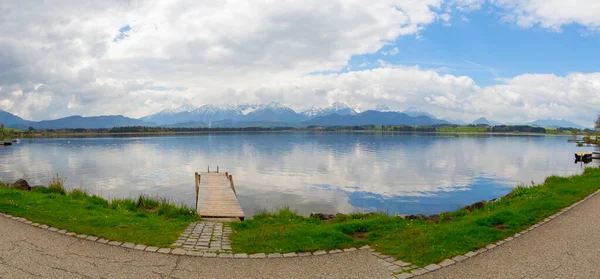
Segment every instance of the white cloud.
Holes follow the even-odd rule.
[[[34,119],[63,116],[76,113],[86,114],[125,113],[131,116],[139,116],[160,108],[143,104],[177,105],[190,101],[195,104],[231,102],[222,92],[240,92],[259,87],[266,82],[303,76],[311,72],[343,69],[352,55],[376,52],[399,36],[413,35],[436,19],[442,0],[391,0],[368,3],[361,1],[288,1],[284,2],[256,1],[249,3],[234,1],[153,1],[141,2],[103,1],[91,4],[64,0],[51,2],[44,1],[1,1],[0,6],[0,74],[0,100],[1,108]],[[148,89],[154,85],[189,88],[185,91],[157,91]],[[37,95],[50,98],[40,105],[34,101]],[[6,93],[21,89],[24,96],[14,97]],[[124,37],[119,30],[125,26],[131,27]],[[226,96],[243,101],[247,96]]]
[[[600,77],[598,73],[576,73],[565,76],[527,74],[507,79],[501,85],[480,87],[469,77],[443,75],[433,70],[395,67],[382,60],[378,69],[327,75],[312,75],[308,73],[335,71],[346,67],[351,56],[387,50],[388,55],[398,54],[399,48],[390,44],[400,36],[413,35],[438,19],[448,22],[451,15],[445,14],[441,0],[339,1],[303,1],[239,3],[235,1],[192,1],[144,2],[102,1],[83,5],[78,1],[63,0],[50,3],[46,1],[0,1],[0,108],[34,120],[73,115],[123,114],[138,117],[169,107],[191,104],[281,101],[296,108],[341,100],[364,107],[386,102],[396,109],[418,106],[440,116],[449,116],[470,119],[485,115],[499,121],[520,121],[546,117],[568,118],[586,124],[597,113]],[[493,2],[523,26],[539,25],[554,29],[573,22],[592,27],[598,27],[598,5],[580,0],[571,6],[558,1],[520,1],[498,0]],[[461,12],[482,8],[483,1],[461,0],[452,2]],[[131,29],[116,41],[120,29],[128,25]]]
[[[528,28],[538,25],[544,28],[555,31],[561,31],[561,27],[571,24],[578,24],[584,26],[593,31],[597,31],[600,26],[600,3],[596,0],[488,0],[494,5],[502,10],[502,17],[504,21],[514,22],[521,27]],[[454,4],[461,10],[466,11],[472,11],[482,8],[486,0],[453,0]]]

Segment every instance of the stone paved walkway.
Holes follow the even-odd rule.
[[[500,246],[476,256],[442,269],[418,277],[418,279],[451,278],[600,278],[600,195],[596,195],[545,224]]]
[[[228,222],[208,221],[202,221],[191,223],[172,246],[175,248],[182,248],[189,251],[224,253],[231,253],[232,251],[229,235],[232,232]]]
[[[210,258],[154,253],[118,247],[68,236],[36,227],[0,216],[0,278],[178,278],[385,278],[390,278],[390,272],[377,263],[377,258],[373,257],[367,249],[330,255],[303,257],[268,259],[240,259]]]

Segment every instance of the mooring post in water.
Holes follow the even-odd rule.
[[[200,176],[198,172],[195,172],[195,176],[196,196],[196,211],[197,209],[198,204],[199,190]]]
[[[225,175],[227,179],[229,179],[229,175],[227,171],[225,174]]]
[[[219,166],[217,164],[217,171],[215,172],[219,173]]]
[[[210,166],[209,165],[207,171],[209,174],[210,170]]]
[[[230,182],[231,187],[237,199],[237,194],[235,189],[233,180],[232,175],[228,175],[230,176],[228,177]]]

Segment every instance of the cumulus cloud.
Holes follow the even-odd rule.
[[[438,115],[472,119],[485,115],[500,121],[520,121],[548,117],[571,118],[585,125],[598,105],[599,74],[576,73],[565,76],[526,74],[503,80],[499,85],[480,87],[470,77],[446,75],[434,70],[411,67],[396,67],[381,60],[380,68],[334,74],[316,74],[348,70],[347,65],[352,56],[378,52],[393,55],[403,50],[392,44],[399,36],[416,35],[434,21],[449,23],[451,10],[439,0],[333,1],[240,2],[236,1],[124,1],[114,0],[85,3],[70,0],[40,1],[1,1],[0,9],[0,108],[34,120],[73,115],[123,114],[133,117],[140,117],[166,108],[189,104],[261,102],[279,101],[295,108],[338,101],[369,108],[383,102],[396,109],[418,106]],[[567,5],[576,1],[521,1],[497,0],[492,3],[506,11],[506,20],[514,20],[524,27],[539,25],[553,30],[571,22],[591,27],[599,26],[598,5],[580,0],[577,5]],[[460,11],[469,11],[481,8],[485,1],[456,0],[449,3]]]
[[[261,1],[246,2],[232,1],[152,1],[136,2],[114,1],[86,2],[64,0],[55,2],[39,1],[1,1],[0,6],[0,78],[0,108],[34,119],[63,116],[75,113],[86,114],[126,113],[131,116],[154,112],[160,103],[164,107],[191,102],[195,104],[227,102],[248,98],[222,93],[248,91],[272,80],[293,78],[317,71],[335,71],[344,67],[352,55],[376,52],[399,36],[415,34],[436,19],[441,0],[392,0],[367,3],[360,1],[289,1],[283,2]],[[187,88],[187,90],[151,90],[158,85],[164,88]],[[17,90],[23,93],[16,98],[11,93]],[[43,97],[45,102],[32,102]]]

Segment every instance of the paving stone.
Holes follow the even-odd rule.
[[[108,243],[110,240],[102,238],[101,238],[97,240],[96,241],[96,242],[104,244]]]
[[[302,252],[297,254],[299,255],[297,256],[302,257],[310,256],[313,254],[310,252]]]
[[[382,254],[379,252],[372,252],[372,255],[378,256]]]
[[[317,256],[319,255],[323,255],[327,254],[327,252],[323,250],[319,250],[314,252],[313,251],[313,255]]]
[[[145,251],[152,252],[157,252],[159,249],[159,247],[149,246],[145,248]]]
[[[187,251],[186,254],[188,256],[202,256],[202,252],[192,251]]]
[[[43,229],[47,229],[50,227],[46,225],[40,225],[39,227]]]
[[[485,248],[481,248],[475,251],[478,255],[479,254],[486,252],[488,250]]]
[[[478,254],[477,253],[472,251],[469,252],[465,254],[464,255],[464,256],[469,257],[469,258],[474,256]]]
[[[281,258],[282,256],[282,254],[280,253],[271,253],[266,256],[269,258]]]
[[[52,232],[57,232],[59,229],[52,227],[48,228],[48,230]]]
[[[203,257],[212,258],[216,258],[217,256],[217,254],[216,253],[206,252],[208,253],[204,253],[203,256]]]
[[[511,241],[515,238],[511,237],[508,237],[504,240],[507,241]]]
[[[222,253],[217,256],[220,258],[233,258],[233,254],[227,253]]]
[[[408,279],[414,277],[414,275],[410,273],[402,273],[394,275],[397,279]]]
[[[389,255],[381,254],[377,256],[378,258],[385,259],[390,258],[390,256]]]
[[[386,261],[382,261],[380,264],[385,267],[392,266],[393,264]]]
[[[97,241],[98,239],[98,237],[92,236],[88,236],[86,239],[90,241]]]
[[[330,254],[342,253],[343,251],[339,249],[337,249],[329,251],[329,255]]]
[[[167,254],[168,254],[172,251],[171,250],[170,248],[161,248],[157,250],[158,253]]]
[[[64,234],[68,231],[64,230],[58,230],[60,231],[56,231],[61,234]]]
[[[397,260],[391,257],[390,258],[386,258],[385,261],[392,263],[396,261]]]
[[[144,250],[148,247],[145,245],[139,244],[135,246],[134,249],[137,250]]]
[[[187,251],[183,249],[179,248],[178,248],[171,250],[171,254],[178,255],[185,255]]]
[[[35,227],[39,227],[41,225],[38,223],[32,223],[31,225]]]
[[[248,255],[243,253],[239,253],[241,254],[234,254],[234,258],[239,259],[247,259],[248,257]]]
[[[457,262],[451,259],[446,259],[444,260],[438,264],[439,266],[444,267],[451,265]]]
[[[499,246],[500,245],[502,245],[506,243],[506,241],[503,240],[499,241],[495,244]]]
[[[419,266],[414,265],[409,266],[413,269],[419,268],[417,267]]]
[[[523,234],[520,233],[518,233],[514,235],[515,238],[519,237]]]
[[[84,239],[88,237],[88,235],[84,234],[77,234],[76,237],[82,239]]]
[[[181,247],[184,245],[181,243],[175,243],[170,246],[174,247]]]
[[[457,262],[460,262],[466,260],[468,257],[461,255],[459,255],[454,257],[451,259]]]
[[[231,250],[232,248],[233,247],[226,245],[224,245],[223,244],[222,249]]]
[[[410,272],[410,271],[415,268],[413,268],[409,266],[410,267],[403,267],[402,270],[406,272]]]
[[[426,269],[430,271],[434,271],[439,269],[442,267],[439,265],[435,264],[431,264],[424,267],[424,269]]]
[[[120,246],[122,247],[132,249],[134,248],[136,244],[127,242],[128,243],[124,243]]]
[[[402,267],[395,265],[391,265],[385,268],[389,269],[388,270],[394,273],[396,272],[400,272],[402,269]]]
[[[263,253],[257,253],[255,254],[251,254],[250,253],[249,258],[254,259],[261,259],[266,257],[267,256]]]
[[[402,267],[406,267],[412,265],[409,263],[405,262],[401,260],[397,260],[393,262],[394,264]]]
[[[429,271],[423,268],[419,268],[419,269],[412,270],[411,273],[414,275],[421,275],[426,273],[429,272]]]
[[[283,254],[284,259],[285,258],[296,257],[299,255],[293,252],[290,253],[287,253]]]

